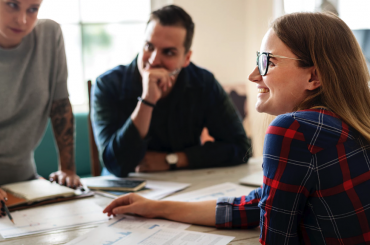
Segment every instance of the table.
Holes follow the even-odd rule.
[[[191,186],[179,193],[184,193],[226,182],[238,183],[239,179],[245,176],[261,170],[262,158],[251,158],[247,164],[229,167],[203,169],[197,170],[182,170],[166,172],[150,173],[134,173],[130,174],[130,177],[139,177],[144,179],[170,181],[187,183],[191,183]],[[67,243],[77,237],[85,234],[95,228],[97,225],[89,225],[71,229],[61,230],[45,233],[27,236],[0,240],[0,245],[59,245]],[[221,230],[211,227],[192,225],[186,230],[217,234],[229,236],[233,236],[236,238],[228,244],[236,245],[255,245],[259,244],[259,228],[248,230]],[[103,208],[109,203],[112,199],[96,195],[93,198],[94,202]]]

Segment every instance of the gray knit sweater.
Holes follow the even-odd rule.
[[[34,161],[33,152],[42,138],[50,112],[52,102],[61,99],[68,97],[67,84],[67,69],[63,37],[59,24],[50,20],[38,20],[35,27],[31,33],[25,37],[17,47],[10,49],[4,49],[0,48],[0,185],[15,182],[22,181],[34,178],[37,172]]]

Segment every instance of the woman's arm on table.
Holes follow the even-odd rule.
[[[103,211],[103,213],[107,213],[108,216],[118,214],[133,213],[148,218],[163,218],[176,221],[193,224],[211,226],[215,226],[216,222],[216,200],[203,201],[199,202],[186,202],[164,201],[149,200],[136,194],[127,194],[112,201]]]

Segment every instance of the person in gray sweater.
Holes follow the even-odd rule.
[[[74,152],[74,119],[67,89],[67,68],[63,37],[59,24],[50,20],[37,20],[37,12],[43,0],[0,1],[0,186],[5,184],[34,179],[38,177],[34,159],[34,151],[41,139],[46,128],[48,118],[51,119],[55,138],[59,152],[59,171],[50,174],[50,180],[72,187],[80,185],[80,180],[75,171]],[[6,193],[0,189],[0,200],[6,200]]]

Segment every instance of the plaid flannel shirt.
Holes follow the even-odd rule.
[[[266,132],[263,163],[264,179],[263,186],[255,190],[248,195],[237,198],[220,198],[217,203],[216,212],[216,226],[220,228],[248,228],[260,226],[260,243],[268,244],[370,244],[370,144],[356,131],[341,120],[333,113],[324,109],[310,109],[278,116],[271,124]]]

